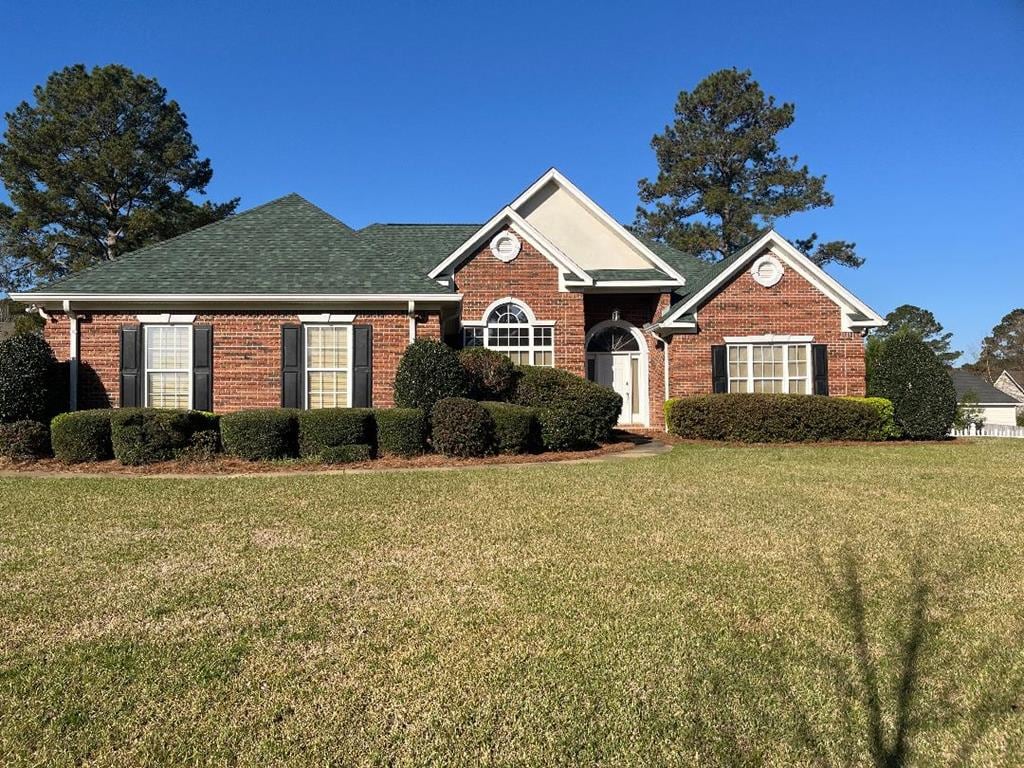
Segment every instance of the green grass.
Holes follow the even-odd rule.
[[[1024,440],[953,444],[867,447],[752,448],[681,446],[665,457],[618,463],[369,475],[170,480],[140,478],[0,479],[0,765],[274,764],[759,765],[1018,765],[1024,757]]]

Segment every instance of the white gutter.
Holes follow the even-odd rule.
[[[437,294],[109,294],[11,293],[10,299],[21,302],[55,301],[96,302],[124,302],[147,303],[163,302],[184,303],[250,302],[269,303],[324,303],[345,302],[369,304],[384,302],[406,302],[410,300],[422,302],[462,302],[462,295],[449,293]]]

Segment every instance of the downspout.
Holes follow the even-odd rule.
[[[42,307],[32,304],[25,308],[25,312],[29,314],[34,313],[38,314],[44,321],[49,322],[53,319],[51,315],[47,313],[45,309]]]
[[[76,312],[72,309],[70,300],[64,300],[63,309],[69,320],[69,411],[76,411],[78,403],[79,357],[79,318]]]
[[[416,341],[416,325],[415,302],[414,300],[408,300],[407,311],[409,322],[409,336],[408,340],[410,345]]]

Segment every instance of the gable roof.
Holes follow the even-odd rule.
[[[1024,371],[1004,369],[996,378],[992,385],[1004,392],[999,383],[1018,393],[1018,397],[1009,392],[1009,395],[1019,402],[1024,402]]]
[[[676,294],[680,297],[665,311],[660,324],[665,329],[690,327],[695,320],[697,310],[735,277],[743,269],[769,250],[786,263],[837,305],[843,313],[843,327],[848,329],[886,326],[884,318],[852,294],[820,267],[815,264],[773,229],[767,229],[753,240],[724,259],[695,272],[693,278],[687,281],[685,292]]]
[[[361,295],[370,294],[436,294],[452,292],[425,276],[422,249],[409,251],[401,247],[401,231],[362,237],[342,222],[296,194],[290,194],[231,217],[91,267],[19,296],[31,299],[70,294],[137,295],[170,294],[292,295],[313,294]]]
[[[1019,402],[1009,395],[997,389],[975,373],[962,369],[951,369],[949,373],[956,391],[958,401],[963,399],[965,393],[972,392],[977,397],[979,404],[1019,405]]]

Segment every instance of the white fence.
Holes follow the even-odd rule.
[[[972,423],[967,429],[959,430],[955,429],[951,430],[950,435],[956,437],[991,437],[1014,438],[1024,438],[1024,427],[1004,425],[992,425],[986,424],[979,428]]]

